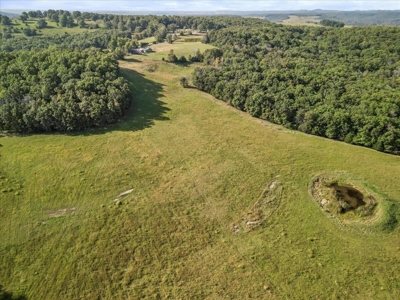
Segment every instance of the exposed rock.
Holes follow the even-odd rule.
[[[133,192],[134,189],[129,189],[131,190],[128,190],[119,194],[113,201],[116,202],[122,197],[127,195]]]
[[[324,206],[330,203],[329,202],[328,200],[324,198],[324,199],[321,200],[321,205]]]

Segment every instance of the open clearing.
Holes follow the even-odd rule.
[[[288,17],[290,18],[277,23],[281,23],[285,25],[302,26],[302,25],[315,26],[322,26],[318,24],[321,20],[319,16],[301,16],[291,15]]]
[[[144,55],[136,54],[130,56],[130,58],[140,59],[157,60],[162,60],[162,58],[167,59],[168,53],[169,55],[170,50],[173,50],[175,54],[178,58],[183,55],[188,59],[189,55],[194,56],[199,49],[202,54],[205,50],[214,48],[213,46],[208,44],[204,44],[200,42],[187,42],[189,43],[181,42],[175,42],[171,44],[165,43],[154,44],[149,47],[154,51]],[[143,41],[145,40],[140,40]]]
[[[51,35],[68,33],[69,34],[76,34],[89,31],[93,31],[97,29],[81,28],[75,24],[75,26],[71,28],[66,27],[62,27],[55,22],[46,20],[47,24],[47,27],[42,29],[37,29],[36,28],[38,19],[30,19],[25,22],[25,25],[20,19],[12,19],[12,23],[11,23],[10,27],[18,30],[18,33],[11,33],[15,36],[24,36],[23,29],[27,28],[36,29],[38,36],[39,35]],[[92,21],[86,21],[87,25],[95,24],[97,22]],[[98,22],[99,28],[103,27],[102,22]],[[0,31],[2,31],[5,26],[0,24]]]
[[[400,158],[371,150],[295,132],[257,120],[210,100],[210,96],[194,89],[183,89],[179,84],[180,75],[190,75],[195,65],[177,65],[147,59],[162,54],[158,52],[120,63],[124,76],[131,82],[135,97],[131,113],[118,125],[74,134],[48,134],[0,138],[0,284],[15,294],[24,294],[29,299],[270,299],[400,299],[400,241],[398,227],[366,233],[350,230],[337,224],[318,207],[309,192],[310,183],[317,174],[340,171],[362,178],[394,201],[393,210],[399,206]],[[255,230],[232,232],[232,224],[257,211],[266,216]],[[261,206],[268,203],[274,203],[271,209]],[[270,193],[279,190],[278,199]],[[193,42],[184,51],[190,52]],[[257,222],[253,217],[245,222]]]

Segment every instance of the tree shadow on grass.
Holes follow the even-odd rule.
[[[184,68],[188,68],[192,66],[191,65],[195,62],[188,61],[184,61],[186,62],[178,61],[174,62],[164,61],[170,64]]]
[[[40,134],[45,135],[53,135],[86,136],[104,134],[111,131],[138,131],[153,126],[155,121],[169,120],[169,118],[164,115],[171,109],[165,106],[165,103],[159,99],[163,97],[163,85],[148,79],[142,74],[133,70],[125,68],[120,68],[122,75],[128,82],[131,92],[131,104],[124,117],[117,123],[95,128],[86,129],[82,131],[64,132],[35,133],[21,134],[0,132],[0,138],[4,136],[17,136],[21,137]]]
[[[136,131],[151,127],[156,120],[170,120],[165,115],[170,109],[165,106],[165,102],[163,102],[159,99],[162,97],[163,85],[148,79],[142,74],[134,70],[125,68],[120,68],[122,75],[128,82],[132,95],[130,107],[123,118],[117,123],[102,127],[67,133],[60,133],[74,136],[83,135],[94,135],[103,134],[112,131]]]
[[[165,106],[165,102],[163,102],[159,99],[162,97],[163,85],[148,79],[144,76],[136,71],[129,69],[121,68],[121,72],[129,84],[132,94],[132,102],[131,107],[127,114],[121,123],[114,125],[114,130],[133,131],[141,130],[152,126],[156,120],[162,121],[170,119],[164,115],[170,110],[170,109]]]
[[[127,57],[126,58],[125,56],[124,61],[131,62],[136,62],[141,63],[142,61],[131,56],[134,56],[132,55]]]
[[[23,295],[13,295],[13,293],[9,292],[4,290],[2,285],[0,285],[0,300],[26,300],[27,298]]]

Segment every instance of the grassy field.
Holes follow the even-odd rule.
[[[202,38],[205,34],[203,34],[197,33],[199,34],[186,35],[180,36],[182,35],[177,35],[179,39],[188,40],[196,40],[200,42]]]
[[[188,35],[187,34],[182,36],[177,33],[176,36],[177,34],[178,39],[182,39],[186,40],[191,39],[197,39],[199,43],[200,41],[201,43],[201,38],[205,35],[200,33],[196,34]],[[149,43],[153,43],[155,40],[155,38],[153,37],[150,37],[140,40],[140,42]]]
[[[140,42],[147,43],[152,43],[156,40],[155,39],[154,37],[150,37],[140,40]]]
[[[159,59],[157,51],[144,59],[121,62],[122,73],[130,82],[135,95],[131,113],[117,125],[75,134],[46,134],[22,136],[4,136],[0,138],[0,285],[15,295],[24,295],[29,299],[349,299],[400,299],[400,237],[396,221],[391,228],[372,226],[368,232],[340,225],[321,211],[309,193],[309,187],[315,176],[328,172],[343,172],[361,181],[382,195],[381,209],[390,201],[392,214],[398,219],[400,158],[354,146],[292,131],[252,118],[229,107],[206,94],[191,88],[183,89],[179,84],[180,75],[189,76],[195,65],[183,66],[148,59]],[[241,223],[261,204],[266,202],[274,205],[263,212],[262,224],[252,231],[244,230],[235,233],[235,226]]]
[[[200,42],[175,42],[171,44],[165,42],[163,43],[154,44],[150,46],[154,52],[149,53],[144,55],[133,55],[130,57],[145,60],[162,60],[162,57],[166,59],[170,51],[173,50],[175,54],[178,58],[183,55],[188,59],[189,55],[195,56],[197,50],[199,50],[202,54],[205,50],[214,48],[213,46],[208,44],[204,44]],[[143,41],[151,41],[147,39],[145,40],[140,40]]]
[[[319,16],[301,16],[291,15],[288,17],[290,18],[277,23],[281,23],[285,25],[301,26],[305,25],[312,26],[322,26],[318,24],[321,20]]]
[[[75,26],[71,28],[58,26],[56,22],[46,20],[47,24],[47,27],[42,29],[37,29],[37,35],[45,35],[62,34],[66,33],[71,34],[75,34],[88,31],[92,31],[96,29],[80,28],[79,26]],[[13,36],[24,36],[23,29],[29,27],[32,29],[36,29],[37,19],[30,19],[26,21],[26,26],[20,19],[12,19],[12,23],[10,27],[18,29],[19,33],[12,33]],[[93,24],[96,22],[90,21],[85,21],[87,25]],[[0,32],[2,32],[4,26],[0,25]],[[99,25],[100,29],[102,27],[102,23],[100,21]]]

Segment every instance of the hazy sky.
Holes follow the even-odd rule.
[[[227,10],[255,11],[266,10],[288,10],[311,9],[353,10],[400,10],[400,0],[378,1],[345,1],[341,0],[333,1],[306,1],[284,0],[279,1],[275,0],[233,0],[229,1],[221,0],[143,0],[124,1],[100,0],[62,1],[57,0],[55,1],[32,0],[28,1],[0,0],[0,10],[14,9],[33,10],[39,10],[56,9],[90,11],[104,10],[155,11],[204,11]]]

